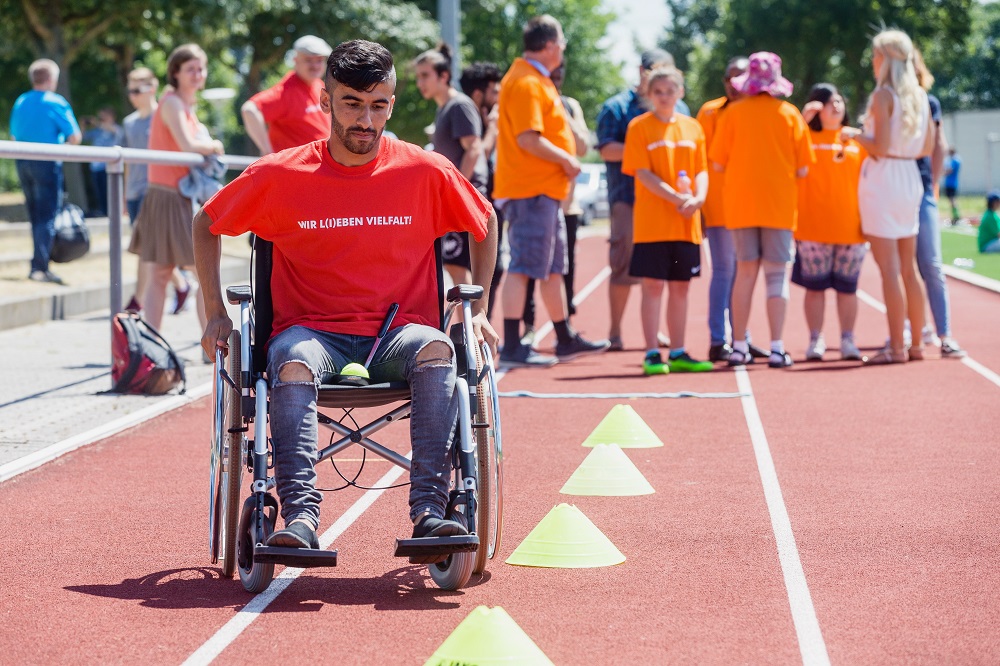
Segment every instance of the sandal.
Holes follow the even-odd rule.
[[[882,365],[898,363],[904,363],[908,360],[907,351],[901,351],[895,352],[887,348],[880,351],[872,357],[865,356],[862,360],[864,365]]]
[[[923,344],[919,346],[911,346],[908,350],[908,359],[911,361],[919,361],[924,360],[924,351]]]
[[[754,363],[754,357],[750,351],[745,352],[735,349],[730,352],[727,362],[729,367],[748,365]]]

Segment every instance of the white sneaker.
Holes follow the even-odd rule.
[[[821,334],[816,338],[810,340],[806,353],[806,360],[822,360],[825,352],[827,348],[823,336]]]
[[[938,337],[930,326],[925,326],[922,330],[922,341],[925,346],[941,346],[941,339]]]
[[[841,338],[840,351],[842,360],[861,360],[862,358],[861,352],[852,338]]]

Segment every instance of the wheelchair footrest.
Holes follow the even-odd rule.
[[[454,536],[396,539],[395,557],[409,557],[411,562],[415,564],[425,564],[443,561],[448,556],[456,553],[476,551],[479,545],[479,537],[475,535],[460,535]]]
[[[299,568],[320,567],[333,567],[337,565],[337,551],[306,548],[283,547],[258,545],[254,549],[254,562],[282,564],[286,566]]]

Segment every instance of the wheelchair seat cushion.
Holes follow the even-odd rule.
[[[354,386],[342,384],[324,384],[319,387],[317,403],[321,407],[333,408],[348,407],[374,407],[409,400],[411,396],[411,390],[409,384],[404,381],[394,381],[360,386]]]

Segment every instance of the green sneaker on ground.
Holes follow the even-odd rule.
[[[663,361],[661,354],[658,352],[649,352],[645,357],[643,363],[643,371],[646,376],[655,375],[668,374],[671,370]]]
[[[706,372],[714,369],[713,363],[706,361],[697,361],[685,352],[678,356],[670,358],[667,364],[671,372]]]

